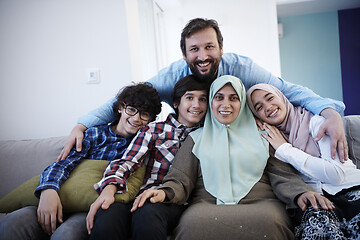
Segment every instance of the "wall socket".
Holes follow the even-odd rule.
[[[85,70],[86,74],[86,83],[89,84],[99,84],[100,82],[100,69],[98,68],[89,68]]]

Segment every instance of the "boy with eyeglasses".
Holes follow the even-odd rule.
[[[121,203],[114,203],[114,197],[115,193],[122,193],[126,191],[126,182],[129,176],[143,164],[147,165],[144,181],[141,187],[140,193],[147,189],[161,185],[164,177],[167,173],[171,165],[175,155],[180,146],[190,132],[198,128],[202,119],[205,115],[207,107],[208,84],[200,81],[194,75],[189,75],[179,80],[174,87],[172,95],[172,103],[175,110],[175,114],[170,114],[165,121],[151,123],[141,129],[131,143],[121,159],[111,161],[105,171],[103,179],[94,186],[97,191],[101,193],[97,200],[91,205],[87,218],[87,229],[91,235],[89,239],[127,239],[130,237],[133,239],[166,239],[167,235],[176,226],[185,206],[174,204],[146,204],[135,212],[131,212],[133,202],[125,204]]]
[[[66,159],[54,162],[45,169],[40,177],[40,183],[35,191],[35,195],[40,198],[38,207],[33,206],[25,207],[6,216],[2,221],[3,226],[1,232],[5,235],[7,239],[46,239],[52,234],[51,239],[88,239],[88,235],[86,229],[86,213],[75,213],[71,215],[63,222],[62,205],[58,193],[61,185],[66,181],[69,176],[71,171],[84,159],[112,160],[121,158],[126,149],[137,132],[140,129],[150,122],[154,120],[161,110],[161,101],[158,93],[150,84],[144,83],[131,85],[126,87],[117,94],[116,99],[113,105],[114,122],[93,127],[86,130],[82,144],[83,148],[79,153],[73,147]],[[60,223],[59,227],[56,226]]]

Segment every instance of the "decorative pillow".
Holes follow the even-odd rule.
[[[93,187],[94,184],[101,180],[105,169],[109,162],[105,160],[94,160],[86,159],[81,162],[71,173],[69,177],[62,185],[60,189],[59,194],[63,207],[63,212],[87,212],[90,206],[97,198],[99,196]],[[37,175],[15,189],[0,200],[0,213],[8,213],[20,208],[27,206],[37,206],[39,202],[39,199],[35,197],[34,192],[40,181],[40,175]],[[127,186],[127,192],[123,194],[116,194],[115,198],[117,202],[127,203],[134,199],[138,193],[142,184],[146,168],[144,164],[128,179]]]

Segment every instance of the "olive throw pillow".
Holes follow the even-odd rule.
[[[105,169],[109,162],[105,160],[94,160],[86,159],[81,162],[72,172],[67,180],[62,185],[60,189],[59,194],[63,207],[63,212],[87,212],[91,204],[95,201],[98,196],[98,194],[93,187],[94,184],[101,180]],[[40,181],[40,175],[39,175],[32,178],[15,189],[0,200],[0,213],[8,213],[20,208],[27,206],[38,206],[39,199],[34,196],[34,192]],[[127,203],[134,199],[138,193],[142,184],[146,168],[144,164],[128,179],[127,186],[127,192],[123,194],[116,194],[115,198],[117,202]]]

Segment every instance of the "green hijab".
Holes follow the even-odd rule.
[[[204,127],[190,133],[195,143],[192,151],[200,161],[205,189],[217,199],[217,204],[237,204],[242,198],[246,196],[253,186],[260,180],[267,162],[268,156],[268,142],[262,138],[258,129],[254,118],[246,102],[246,93],[245,88],[240,79],[232,76],[226,75],[218,78],[213,82],[210,88],[208,110],[205,118]],[[228,125],[224,125],[217,121],[212,112],[212,100],[215,95],[224,85],[230,83],[237,93],[240,99],[241,107],[239,114],[235,120]]]

